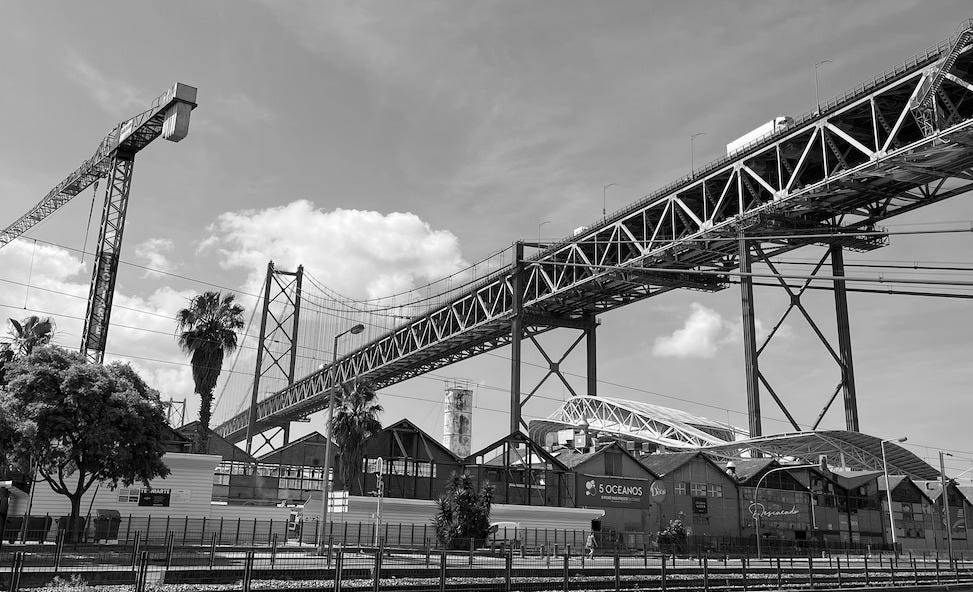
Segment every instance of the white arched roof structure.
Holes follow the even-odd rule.
[[[668,449],[692,449],[729,443],[746,436],[745,432],[735,427],[674,409],[636,401],[596,396],[577,396],[569,399],[546,420],[535,420],[530,422],[530,434],[535,438],[541,434],[563,429],[575,429],[586,423],[590,431],[619,437],[623,439],[647,441]]]

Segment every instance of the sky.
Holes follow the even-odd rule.
[[[165,398],[186,399],[191,418],[198,407],[186,358],[176,347],[173,316],[195,293],[215,287],[234,290],[250,312],[269,258],[290,270],[299,265],[336,292],[366,299],[423,284],[524,239],[561,237],[687,173],[691,166],[720,158],[726,143],[778,115],[799,115],[815,107],[814,63],[831,59],[817,71],[823,101],[939,42],[973,13],[963,1],[682,2],[538,0],[531,2],[130,2],[44,3],[15,1],[0,3],[0,65],[6,88],[0,95],[0,225],[13,222],[93,152],[108,129],[137,113],[177,80],[200,89],[188,137],[178,144],[158,140],[137,156],[106,359],[130,361]],[[851,324],[862,431],[882,437],[908,436],[911,450],[930,459],[942,448],[955,451],[948,469],[955,474],[973,467],[972,318],[969,300],[850,294]],[[598,338],[600,394],[669,406],[740,426],[747,425],[738,289],[714,293],[677,291],[602,315]],[[55,314],[58,344],[78,346],[92,259],[100,210],[89,189],[15,243],[0,249],[0,317]],[[475,384],[474,449],[505,435],[509,353],[505,348],[383,390],[384,424],[406,417],[440,438],[444,376]],[[761,359],[761,368],[804,426],[812,422],[839,380],[836,367],[802,319],[792,315]],[[969,235],[892,236],[890,245],[871,254],[848,254],[848,261],[971,264]],[[973,211],[968,195],[889,221],[889,230],[970,225]],[[773,325],[788,302],[780,290],[757,289],[757,318],[762,331]],[[528,418],[550,415],[566,394],[550,380],[524,411]],[[806,305],[833,340],[831,294],[809,293]],[[764,433],[788,429],[766,392],[763,399]],[[222,418],[248,394],[228,393],[214,416]],[[842,429],[844,416],[836,406],[821,426]],[[551,346],[569,343],[573,335],[556,332],[542,337]],[[564,363],[569,372],[583,374],[583,357],[575,354]],[[294,433],[321,427],[317,416]],[[529,365],[525,385],[543,374]],[[322,336],[321,351],[330,351],[330,336]]]

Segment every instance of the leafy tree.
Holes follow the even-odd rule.
[[[477,495],[471,476],[467,472],[458,477],[454,472],[445,492],[437,499],[437,514],[435,518],[435,527],[437,538],[445,548],[467,548],[471,538],[479,546],[489,536],[490,522],[490,511],[493,499],[493,486],[484,486]]]
[[[176,314],[179,333],[178,340],[181,349],[191,356],[192,373],[196,391],[200,396],[199,422],[194,443],[194,452],[205,453],[208,449],[208,439],[211,417],[213,392],[220,374],[224,355],[235,350],[238,343],[236,331],[244,326],[243,315],[244,309],[235,303],[233,293],[222,296],[220,292],[207,291],[194,297],[189,306]]]
[[[381,430],[382,426],[376,416],[384,410],[376,401],[377,395],[373,388],[366,382],[358,382],[351,391],[346,391],[339,402],[328,432],[339,449],[338,476],[346,488],[351,484],[352,480],[360,477],[366,440],[374,434]],[[360,480],[359,487],[363,488]]]
[[[16,360],[9,365],[8,384],[0,393],[0,409],[4,410],[15,434],[10,452],[20,458],[32,457],[39,473],[55,492],[68,498],[71,510],[72,539],[76,539],[82,495],[96,482],[130,485],[169,475],[169,470],[163,462],[165,434],[165,419],[158,393],[152,389],[127,365],[115,363],[106,366],[87,363],[81,355],[53,346],[36,347],[25,359]]]

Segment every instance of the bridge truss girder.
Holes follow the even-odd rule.
[[[549,246],[522,262],[499,270],[454,299],[402,325],[257,404],[257,425],[272,425],[322,409],[330,392],[343,382],[363,377],[382,387],[510,343],[516,276],[521,276],[522,311],[572,320],[595,315],[680,287],[717,290],[723,282],[656,281],[651,275],[698,271],[728,271],[736,268],[741,234],[771,256],[806,245],[844,241],[854,244],[883,220],[973,189],[973,59],[969,46],[955,47],[956,55],[936,92],[934,125],[929,132],[918,124],[909,102],[930,76],[935,76],[952,46],[944,45],[862,86],[791,126],[695,172],[577,234]],[[245,412],[216,427],[219,434],[235,442],[243,438],[249,417]],[[828,238],[805,238],[810,228],[823,229]]]

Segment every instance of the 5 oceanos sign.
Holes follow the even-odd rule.
[[[578,503],[583,506],[610,507],[648,507],[650,494],[649,480],[640,479],[598,476],[579,474],[577,483]]]

